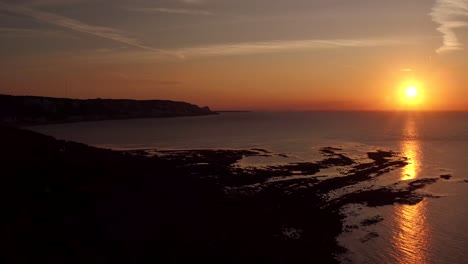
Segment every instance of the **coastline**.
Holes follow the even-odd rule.
[[[94,121],[135,119],[144,118],[165,118],[213,115],[219,114],[210,110],[209,107],[200,107],[196,105],[184,102],[165,100],[142,100],[120,99],[76,99],[30,96],[22,96],[0,95],[0,123],[17,126],[25,126],[55,124]]]
[[[345,251],[336,241],[337,236],[346,230],[341,209],[346,205],[354,203],[378,206],[395,204],[416,204],[426,197],[417,190],[442,179],[429,178],[400,183],[392,187],[385,186],[357,191],[330,198],[329,194],[360,183],[371,181],[384,173],[408,165],[408,159],[395,152],[379,150],[367,153],[370,162],[358,162],[348,157],[337,148],[328,147],[321,149],[322,159],[318,161],[282,164],[263,167],[240,167],[235,165],[245,157],[277,155],[262,149],[234,150],[162,150],[114,151],[87,146],[83,144],[58,140],[28,130],[0,127],[2,144],[1,157],[6,177],[3,178],[2,207],[7,217],[2,221],[2,229],[11,230],[0,241],[7,246],[4,253],[13,258],[56,257],[69,257],[68,251],[88,261],[101,257],[108,260],[125,257],[129,260],[164,255],[275,256],[277,261],[286,261],[299,257],[322,262],[337,262],[335,256]],[[340,177],[323,178],[318,172],[330,168],[339,168],[343,171]],[[43,246],[38,253],[35,245],[24,241],[35,241]],[[36,252],[30,256],[25,256],[25,252]],[[366,225],[375,223],[370,219]],[[64,245],[56,245],[57,241]]]

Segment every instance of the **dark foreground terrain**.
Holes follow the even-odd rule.
[[[0,121],[14,125],[29,125],[70,122],[102,120],[115,119],[144,118],[191,116],[212,115],[217,113],[211,111],[208,107],[199,107],[195,105],[183,102],[178,102],[166,100],[138,100],[116,99],[89,99],[85,100],[62,98],[41,97],[31,96],[20,96],[0,95]]]
[[[262,149],[242,150],[211,150],[165,151],[145,150],[121,152],[100,149],[73,142],[66,142],[25,130],[0,127],[1,192],[0,207],[2,214],[0,221],[0,255],[14,262],[54,263],[75,262],[130,262],[167,257],[176,258],[189,255],[228,256],[268,256],[272,262],[289,262],[302,259],[324,263],[336,262],[334,256],[344,251],[336,242],[336,237],[345,230],[341,208],[352,203],[378,206],[396,203],[415,204],[425,198],[416,190],[442,179],[422,179],[369,188],[358,188],[354,191],[342,191],[353,186],[372,181],[384,173],[407,165],[409,160],[391,151],[375,151],[367,153],[367,159],[357,162],[334,148],[322,148],[321,153],[324,158],[318,161],[290,163],[259,167],[242,167],[235,164],[244,157],[267,157],[275,154]],[[339,177],[325,177],[318,172],[337,167],[341,172]],[[382,219],[370,219],[362,224],[369,225],[382,221]]]

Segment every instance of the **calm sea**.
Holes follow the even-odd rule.
[[[226,113],[216,116],[192,117],[184,118],[124,120],[36,126],[33,130],[61,139],[72,140],[96,146],[118,149],[156,148],[161,149],[234,148],[263,148],[276,152],[287,153],[301,160],[310,160],[318,156],[318,147],[329,146],[339,147],[353,153],[370,149],[381,149],[398,151],[411,159],[411,165],[391,172],[383,178],[387,181],[396,181],[423,178],[437,178],[443,174],[450,174],[454,177],[447,181],[441,181],[426,188],[424,192],[442,197],[437,199],[429,198],[414,206],[404,205],[385,206],[376,208],[347,208],[361,213],[349,215],[348,223],[359,222],[361,218],[381,215],[385,220],[375,225],[345,233],[338,239],[350,252],[338,258],[344,262],[379,263],[468,263],[468,185],[465,181],[468,177],[468,113],[450,112],[443,113],[347,112],[253,112],[249,113]],[[362,238],[373,231],[379,235],[366,242]]]

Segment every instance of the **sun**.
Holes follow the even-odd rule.
[[[417,87],[411,85],[406,88],[406,96],[409,98],[414,98],[418,96],[418,91]]]
[[[402,109],[413,110],[417,109],[421,109],[426,103],[426,89],[425,85],[421,82],[413,79],[414,80],[408,80],[404,82],[401,82],[397,91],[399,100],[399,104]]]

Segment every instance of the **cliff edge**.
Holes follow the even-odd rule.
[[[138,100],[116,99],[84,99],[86,100],[59,98],[28,96],[22,96],[0,95],[0,122],[12,125],[31,125],[53,123],[88,121],[115,119],[148,118],[212,115],[217,113],[212,111],[207,107],[200,107],[190,103],[165,100]]]

